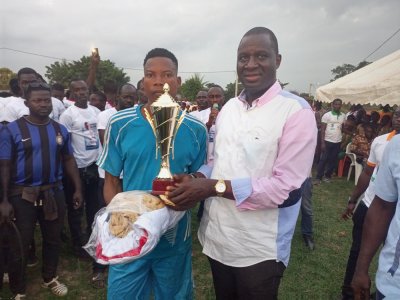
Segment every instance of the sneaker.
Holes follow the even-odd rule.
[[[16,300],[21,300],[26,299],[26,295],[24,294],[18,294],[13,298],[11,299]]]
[[[30,256],[32,257],[28,257],[27,262],[27,267],[35,267],[37,264],[38,266],[39,260],[37,256]]]
[[[327,177],[323,178],[323,182],[326,183],[330,183],[331,181],[331,179],[329,178],[325,178]]]
[[[315,245],[313,237],[308,235],[303,235],[303,237],[306,247],[310,249],[310,250],[314,250],[315,249]]]
[[[66,295],[68,293],[68,289],[66,285],[58,281],[58,276],[54,278],[49,282],[43,282],[42,285],[43,288],[49,288],[54,295],[57,296],[61,297]]]

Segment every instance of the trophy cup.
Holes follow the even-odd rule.
[[[174,157],[173,150],[173,144],[177,131],[183,120],[185,114],[183,111],[179,118],[178,114],[180,110],[180,106],[169,94],[169,86],[166,82],[163,87],[164,92],[150,107],[150,113],[146,108],[145,111],[146,118],[153,130],[153,132],[156,138],[156,159],[161,155],[161,164],[159,173],[153,181],[152,186],[152,194],[159,195],[164,202],[169,205],[174,205],[173,202],[169,201],[165,195],[167,186],[170,186],[174,184],[173,178],[170,169],[169,159]]]

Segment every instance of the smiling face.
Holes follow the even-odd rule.
[[[168,82],[169,85],[169,94],[174,98],[176,97],[181,81],[180,77],[177,76],[177,68],[173,61],[169,58],[165,57],[154,57],[148,59],[144,66],[143,93],[147,96],[149,104],[153,103],[156,99],[164,93],[163,89],[163,85]]]
[[[280,67],[281,57],[277,52],[269,35],[262,33],[260,34],[252,34],[243,37],[238,48],[237,61],[237,72],[239,78],[246,90],[247,96],[253,98],[248,100],[253,100],[259,97],[267,91],[276,81],[276,70]]]

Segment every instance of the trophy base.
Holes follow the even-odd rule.
[[[167,187],[169,186],[173,186],[174,184],[174,180],[172,179],[163,179],[157,178],[153,180],[152,187],[152,193],[155,195],[163,195],[167,191]]]
[[[166,205],[174,206],[176,205],[165,196],[165,192],[167,191],[167,187],[169,186],[173,186],[174,184],[174,180],[172,179],[162,179],[158,178],[154,180],[153,179],[152,188],[152,194],[154,195],[158,195],[161,199]]]

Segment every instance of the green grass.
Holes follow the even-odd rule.
[[[340,291],[347,260],[351,239],[352,221],[341,221],[340,215],[345,206],[348,197],[354,187],[354,181],[347,182],[344,178],[336,178],[329,184],[324,183],[319,186],[314,186],[313,196],[314,214],[314,235],[316,248],[313,252],[306,248],[302,239],[299,221],[293,239],[290,263],[281,282],[279,299],[339,299]],[[59,269],[60,279],[69,286],[69,294],[63,299],[106,299],[106,290],[95,290],[90,286],[91,266],[89,262],[79,260],[73,257],[68,248],[65,244],[62,251]],[[192,223],[193,233],[193,270],[195,282],[195,297],[199,300],[214,299],[214,294],[211,275],[208,261],[202,253],[197,237],[198,222],[194,216]],[[28,289],[29,299],[59,299],[51,296],[49,292],[40,287],[41,278],[39,266],[28,270],[29,284]],[[7,284],[0,293],[0,297],[10,296]],[[376,261],[374,261],[372,271],[376,271]],[[374,279],[374,273],[370,277]],[[36,234],[37,239],[40,234]]]

